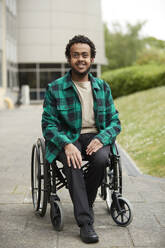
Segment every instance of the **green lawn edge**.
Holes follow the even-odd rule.
[[[158,177],[165,177],[165,86],[163,86],[139,92],[126,96],[115,99],[115,104],[117,109],[118,109],[122,127],[122,132],[117,138],[118,143],[120,144],[135,162],[138,168],[145,174]]]

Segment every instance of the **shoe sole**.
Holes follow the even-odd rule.
[[[88,238],[82,238],[81,236],[82,241],[85,243],[96,243],[100,240],[96,237],[97,238],[90,238],[92,239]]]

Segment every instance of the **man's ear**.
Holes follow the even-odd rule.
[[[94,63],[94,58],[91,58],[91,63]]]

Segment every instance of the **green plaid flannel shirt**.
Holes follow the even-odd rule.
[[[66,144],[75,142],[80,136],[82,121],[82,113],[81,106],[77,92],[76,88],[73,83],[71,79],[71,71],[64,76],[58,79],[49,84],[45,94],[45,97],[43,107],[44,110],[42,116],[42,130],[46,143],[46,160],[51,163],[53,161],[64,146]],[[98,78],[93,77],[89,72],[89,79],[91,82],[93,92],[94,102],[94,110],[96,126],[98,130],[98,132],[95,137],[101,141],[105,145],[113,145],[117,136],[121,130],[120,122],[118,118],[118,112],[115,108],[112,97],[110,88],[108,84],[104,81]]]

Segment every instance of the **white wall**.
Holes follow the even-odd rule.
[[[105,62],[104,46],[103,29],[101,15],[101,7],[100,0],[34,0],[17,0],[18,16],[17,20],[18,38],[18,62],[26,63],[31,62],[60,63],[66,62],[64,54],[66,45],[73,36],[79,34],[83,34],[88,36],[95,43],[97,51],[97,56],[95,62],[100,64]]]
[[[2,50],[2,0],[0,0],[0,50]]]

